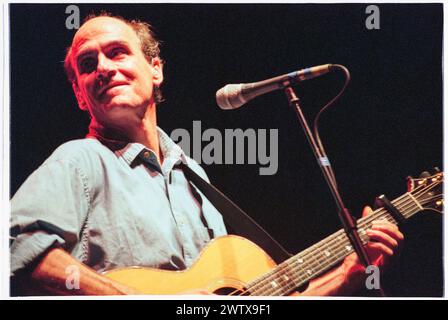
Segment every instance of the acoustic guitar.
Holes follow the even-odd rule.
[[[216,294],[231,295],[279,296],[293,294],[297,289],[324,272],[339,263],[348,255],[354,251],[343,229],[341,229],[305,250],[277,265],[262,249],[252,242],[244,238],[232,235],[220,237],[211,241],[200,254],[196,262],[188,269],[181,271],[167,271],[142,267],[120,268],[105,272],[104,275],[139,291],[144,294],[176,294],[197,289],[204,289]],[[439,172],[431,176],[427,174],[419,179],[408,177],[408,192],[392,201],[392,207],[396,209],[394,214],[384,208],[377,209],[371,214],[358,220],[357,225],[360,237],[364,245],[369,240],[365,230],[371,227],[372,220],[385,219],[395,224],[410,218],[420,211],[429,210],[442,213],[443,209],[443,200],[442,193],[443,173]]]

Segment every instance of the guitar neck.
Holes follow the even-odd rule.
[[[350,242],[344,230],[340,229],[338,231],[280,264],[270,272],[255,280],[248,284],[246,288],[250,295],[266,295],[270,296],[279,295],[286,295],[291,293],[297,288],[305,284],[310,280],[316,277],[340,262],[348,255],[354,251]],[[388,211],[382,208],[375,211],[371,214],[358,220],[357,223],[358,231],[361,240],[364,244],[368,242],[368,237],[365,231],[370,228],[373,220],[378,220],[385,219],[394,224],[399,224]],[[423,209],[420,204],[411,193],[407,193],[391,202],[401,215],[403,219],[407,219]]]

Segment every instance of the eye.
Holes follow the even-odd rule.
[[[96,59],[92,58],[85,58],[80,62],[79,67],[81,73],[89,73],[95,70],[96,66]]]
[[[120,57],[122,55],[127,53],[126,49],[125,49],[121,47],[116,47],[111,50],[108,55],[111,58]]]

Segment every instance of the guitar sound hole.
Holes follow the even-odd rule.
[[[244,289],[238,289],[231,287],[223,287],[214,291],[213,293],[219,295],[228,295],[243,296],[247,296],[251,294],[243,288]]]

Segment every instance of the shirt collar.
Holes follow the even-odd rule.
[[[159,172],[163,174],[169,173],[175,165],[181,163],[179,162],[187,163],[187,158],[184,152],[161,128],[157,127],[160,149],[164,159],[163,165],[161,169],[156,159],[154,151],[139,143],[110,139],[100,135],[96,132],[90,131],[86,138],[95,138],[121,158],[130,166],[133,165],[138,157],[146,163],[155,161],[156,169],[159,168]],[[145,151],[149,151],[151,154],[149,157],[145,156]]]
[[[160,148],[164,158],[162,169],[163,174],[166,175],[178,164],[182,162],[186,164],[187,162],[187,158],[183,150],[164,132],[161,128],[157,127],[159,139]]]

